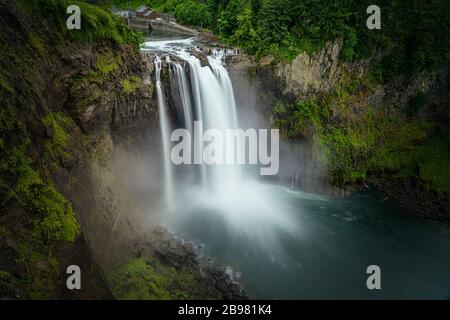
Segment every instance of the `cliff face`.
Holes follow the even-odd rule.
[[[139,153],[139,139],[149,135],[156,117],[151,77],[152,65],[140,56],[138,48],[128,44],[119,44],[112,40],[97,40],[89,42],[71,41],[64,39],[60,30],[48,20],[28,11],[14,2],[0,1],[1,57],[1,137],[0,142],[2,162],[1,171],[0,259],[0,296],[10,298],[112,298],[111,293],[97,264],[107,263],[112,257],[108,252],[131,240],[124,235],[135,235],[128,220],[143,215],[132,195],[123,191],[127,189],[122,178],[115,174],[114,160],[120,150],[131,148]],[[72,264],[79,265],[83,271],[83,291],[66,290],[66,267]],[[125,161],[134,156],[120,151]]]
[[[0,58],[0,294],[0,298],[78,299],[133,298],[137,299],[222,298],[245,298],[245,294],[224,272],[200,263],[195,249],[159,227],[161,185],[159,124],[154,86],[153,56],[141,55],[138,47],[125,39],[135,39],[131,32],[97,6],[81,3],[84,14],[92,19],[103,18],[98,28],[74,37],[52,18],[65,15],[65,1],[59,0],[41,6],[40,2],[32,2],[33,10],[25,4],[0,0]],[[66,286],[68,265],[78,265],[81,269],[82,290],[68,290]],[[166,67],[162,74],[164,82],[169,77]],[[109,21],[108,30],[99,31]],[[89,20],[82,25],[88,28]]]
[[[443,117],[442,122],[450,120],[450,116],[445,105],[449,99],[449,94],[446,88],[448,84],[448,65],[444,65],[438,70],[424,71],[414,76],[401,75],[383,82],[376,78],[380,60],[384,53],[375,53],[371,58],[350,63],[340,60],[340,54],[342,47],[342,41],[338,39],[325,45],[323,49],[316,53],[310,55],[303,53],[294,58],[291,62],[279,62],[270,56],[262,58],[258,63],[253,61],[252,69],[262,80],[262,85],[272,92],[276,92],[280,100],[299,102],[315,98],[323,97],[348,84],[352,81],[360,85],[352,94],[357,94],[361,91],[365,91],[364,101],[358,101],[358,104],[375,108],[387,106],[406,112],[411,99],[422,93],[425,97],[417,113],[413,114],[414,118],[425,117],[429,119],[435,119]],[[237,58],[234,68],[239,68],[239,58]]]
[[[369,59],[350,63],[340,60],[341,41],[327,42],[323,49],[313,55],[301,54],[290,62],[280,62],[271,57],[266,57],[258,61],[244,55],[230,58],[230,68],[236,74],[252,79],[259,97],[260,110],[264,113],[266,119],[272,126],[280,128],[284,143],[280,151],[302,159],[293,167],[288,165],[283,177],[289,185],[308,190],[337,193],[352,191],[370,183],[395,198],[415,213],[446,222],[450,221],[448,207],[450,195],[449,184],[439,177],[449,177],[449,165],[450,161],[448,125],[450,119],[448,107],[450,100],[448,89],[449,81],[449,66],[445,65],[433,70],[426,70],[414,75],[398,75],[390,78],[382,77],[383,68],[381,64],[383,53],[376,53]],[[283,159],[280,170],[283,175]]]
[[[292,96],[298,99],[304,100],[316,95],[330,92],[337,84],[340,77],[339,71],[339,56],[342,45],[342,41],[337,40],[328,44],[319,52],[311,56],[305,53],[298,55],[290,64],[277,64],[273,71],[278,83],[283,83],[283,88],[282,93],[286,96]]]
[[[70,76],[66,89],[67,97],[60,97],[58,101],[67,101],[75,115],[79,134],[74,136],[79,145],[68,152],[80,152],[82,156],[78,164],[71,167],[69,172],[54,173],[57,184],[66,190],[66,194],[72,201],[83,231],[88,239],[98,262],[105,267],[118,258],[132,255],[132,250],[125,245],[135,240],[143,233],[135,228],[142,225],[146,212],[144,208],[144,197],[138,198],[132,191],[138,187],[127,180],[135,166],[144,165],[144,158],[152,150],[157,150],[156,140],[158,136],[157,114],[153,94],[153,83],[151,79],[153,66],[149,60],[141,56],[136,48],[122,47],[118,48],[106,43],[84,51],[81,56],[71,56],[66,60],[75,64],[69,69],[75,71]],[[78,61],[92,61],[78,69]]]

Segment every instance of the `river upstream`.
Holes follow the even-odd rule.
[[[240,282],[251,297],[266,299],[388,299],[425,298],[450,299],[450,227],[411,216],[390,199],[374,191],[361,192],[348,197],[335,197],[310,194],[263,182],[253,171],[241,166],[232,167],[199,165],[181,169],[170,163],[170,133],[177,125],[192,131],[193,121],[203,121],[205,128],[239,128],[239,108],[235,102],[232,84],[223,61],[223,52],[217,52],[208,57],[209,65],[204,65],[186,48],[193,45],[189,39],[169,41],[161,37],[154,42],[150,37],[142,49],[156,54],[155,65],[157,75],[158,99],[163,150],[165,197],[162,207],[166,209],[165,224],[170,230],[184,239],[195,243],[205,257],[210,257],[216,265],[225,266],[233,279]],[[171,123],[167,113],[167,99],[160,74],[163,67],[170,68],[170,85],[178,102],[179,124]],[[381,290],[369,290],[365,284],[369,275],[365,271],[369,265],[378,265],[381,271]]]

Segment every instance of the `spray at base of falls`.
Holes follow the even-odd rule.
[[[263,249],[275,250],[277,235],[281,233],[296,233],[298,229],[293,222],[289,207],[271,194],[271,187],[260,182],[250,169],[245,166],[235,165],[209,165],[203,164],[181,168],[174,166],[170,161],[171,134],[160,76],[161,68],[161,56],[174,55],[177,59],[166,59],[169,68],[170,82],[172,93],[178,95],[178,99],[173,99],[177,104],[178,116],[181,126],[192,132],[194,121],[201,121],[205,130],[212,129],[223,130],[238,129],[238,115],[232,83],[227,70],[223,62],[224,52],[216,49],[207,57],[208,65],[202,66],[201,61],[178,44],[167,42],[154,44],[160,55],[155,60],[157,79],[157,89],[162,137],[166,201],[171,201],[169,213],[166,217],[174,223],[184,221],[187,216],[194,219],[206,214],[215,216],[217,223],[223,224],[223,228],[229,230],[232,237],[243,237],[243,240],[252,241]],[[225,151],[234,148],[233,142],[226,139],[223,143]],[[197,178],[193,180],[184,178],[192,175]],[[152,43],[146,43],[150,49]],[[194,141],[194,143],[203,143],[203,141]],[[185,68],[190,69],[188,75]]]

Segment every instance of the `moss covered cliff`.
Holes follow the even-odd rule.
[[[92,299],[128,298],[145,299],[215,298],[245,298],[244,294],[223,272],[200,264],[195,251],[162,228],[149,232],[157,224],[152,220],[157,214],[149,215],[149,202],[158,197],[151,191],[159,188],[159,183],[133,177],[147,171],[158,146],[158,123],[154,90],[152,57],[140,53],[138,45],[143,39],[102,7],[82,1],[55,0],[47,1],[29,0],[12,1],[0,0],[0,187],[0,298],[41,299],[75,298]],[[78,264],[82,273],[82,290],[68,290],[66,286],[66,267]],[[81,9],[81,30],[68,31],[65,24],[68,4],[77,4]],[[129,164],[133,164],[137,172],[131,172]],[[144,180],[148,189],[134,183],[140,184]]]
[[[93,190],[79,172],[88,171],[91,135],[88,127],[98,130],[111,125],[113,111],[124,105],[132,92],[128,88],[122,88],[120,81],[126,81],[133,74],[142,75],[138,47],[141,38],[101,8],[81,1],[74,2],[82,8],[82,30],[71,32],[65,26],[67,1],[1,1],[0,2],[0,43],[0,204],[1,208],[0,221],[0,298],[51,298],[60,297],[107,298],[112,297],[100,270],[92,258],[91,249],[87,244],[83,235],[83,210],[88,208],[82,194],[78,195],[80,188],[87,194]],[[66,268],[69,263],[83,266],[87,287],[81,292],[70,292],[65,288]],[[96,122],[85,114],[91,106],[95,106],[97,117]],[[108,91],[120,88],[117,95],[109,95],[109,101],[100,102],[101,95],[108,96]],[[123,123],[128,113],[122,110],[122,117],[116,114],[114,121]],[[133,87],[137,87],[139,82],[133,80]]]
[[[450,150],[448,125],[450,121],[448,88],[450,83],[449,65],[444,63],[438,68],[431,66],[414,75],[407,72],[388,78],[389,69],[382,66],[384,55],[375,53],[368,59],[352,62],[341,61],[342,41],[336,40],[327,44],[321,51],[314,54],[301,54],[288,63],[279,62],[272,57],[265,57],[249,69],[261,79],[261,85],[269,95],[273,125],[279,128],[285,139],[296,141],[308,141],[314,145],[314,161],[322,162],[326,168],[324,178],[329,185],[351,190],[366,184],[373,184],[394,197],[413,211],[425,216],[443,221],[450,222],[449,202],[450,196]]]

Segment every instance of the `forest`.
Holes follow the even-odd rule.
[[[185,0],[149,0],[145,1],[130,1],[136,5],[146,2],[159,11],[173,13],[180,23],[209,29],[220,36],[225,42],[245,49],[248,53],[260,56],[271,54],[280,59],[290,60],[301,52],[313,53],[324,46],[325,42],[337,38],[343,38],[344,42],[341,57],[348,61],[370,57],[378,48],[390,51],[383,60],[383,76],[388,78],[405,71],[413,73],[418,72],[427,67],[435,67],[444,61],[448,60],[450,37],[447,33],[441,33],[450,23],[448,15],[450,8],[449,2],[444,0],[392,1],[381,0],[376,3],[382,10],[382,32],[374,32],[366,27],[367,14],[366,9],[374,1],[346,0],[305,1],[291,0],[207,0],[203,1]],[[114,0],[116,5],[125,5],[128,1]]]

